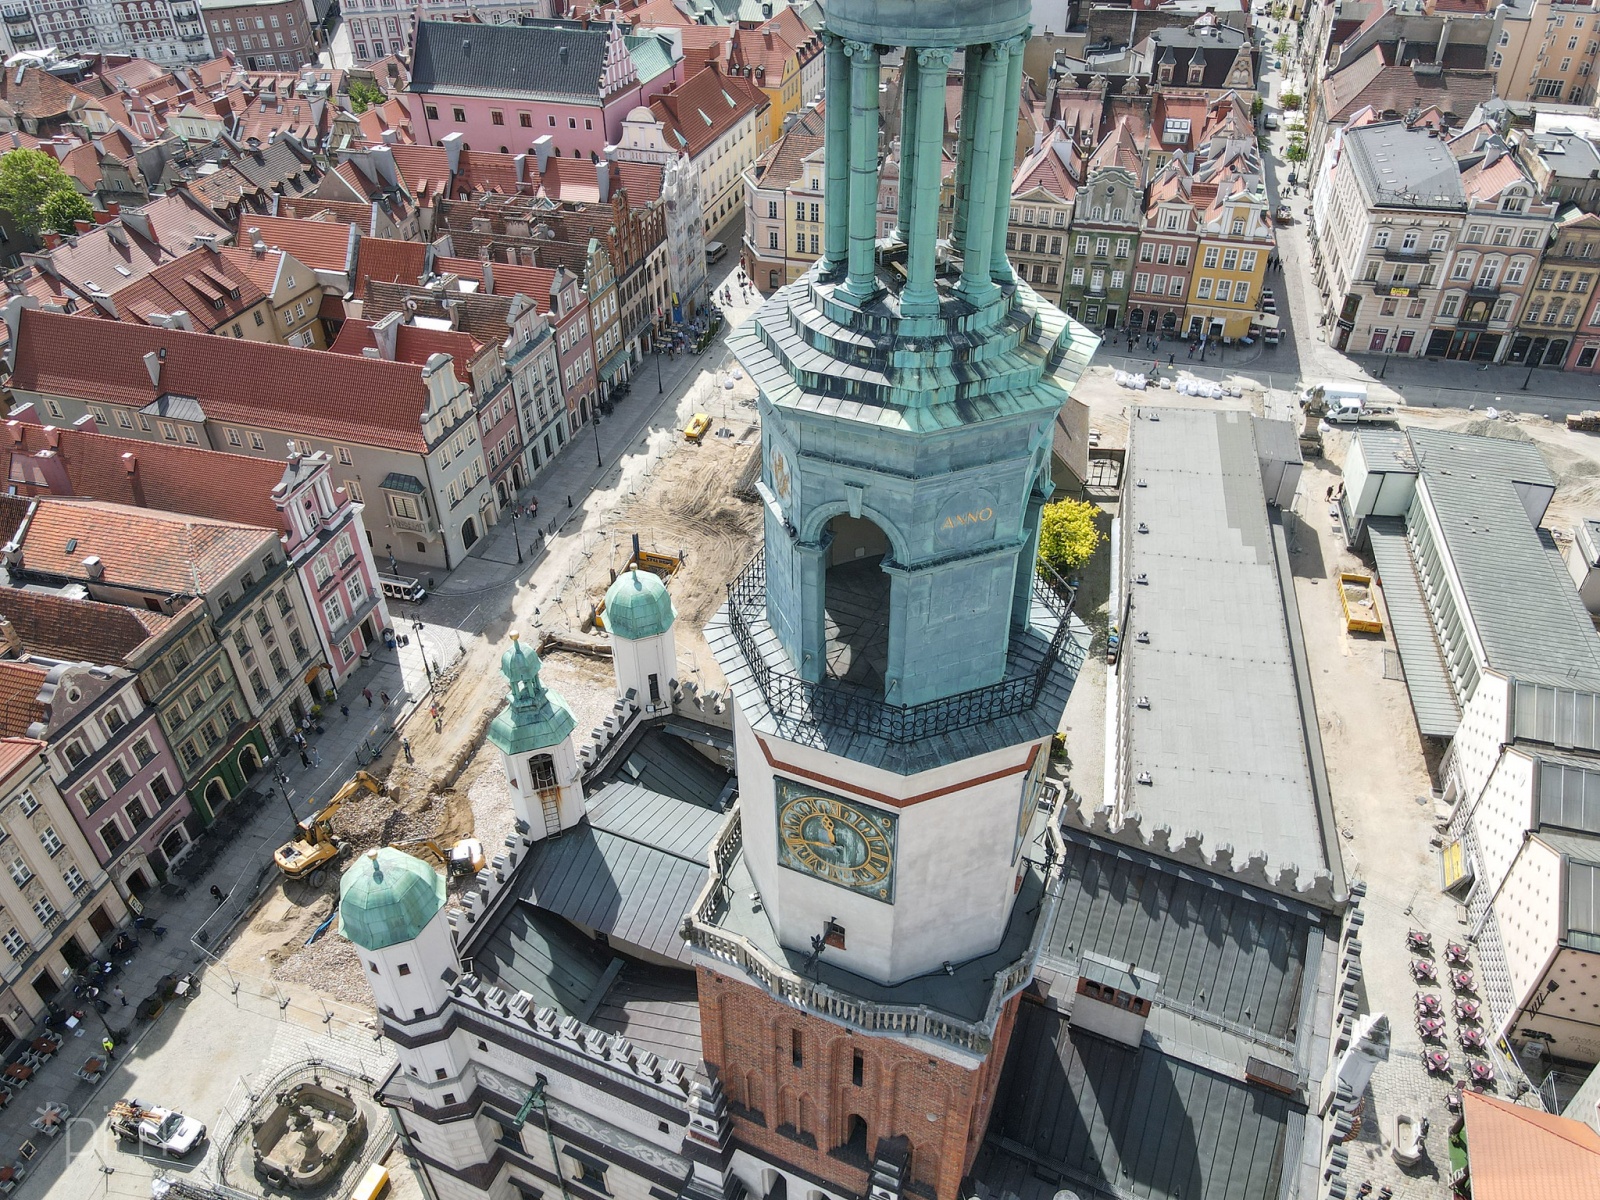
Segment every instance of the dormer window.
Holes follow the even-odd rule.
[[[1171,63],[1162,63],[1159,68],[1158,76],[1159,82],[1168,83],[1172,82],[1173,74],[1173,68]]]
[[[1192,85],[1197,85],[1203,82],[1203,77],[1204,65],[1203,61],[1195,60],[1190,63],[1188,70],[1188,82]]]

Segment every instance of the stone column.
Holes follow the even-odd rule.
[[[920,97],[918,51],[908,46],[904,51],[904,60],[900,79],[901,111],[899,147],[899,185],[897,207],[896,236],[909,244],[912,221],[911,199],[917,159],[917,128]]]
[[[842,38],[824,31],[826,94],[838,99],[827,104],[824,151],[825,180],[824,193],[825,227],[824,272],[831,273],[842,272],[848,257],[848,199],[850,115],[848,102],[850,69]]]
[[[907,284],[902,297],[902,316],[936,314],[938,305],[935,280],[939,206],[942,180],[942,153],[944,93],[952,52],[947,48],[907,50],[908,61],[914,56],[918,63],[918,121],[913,136],[916,147],[916,173],[912,180],[902,175],[902,199],[914,184],[908,239]],[[908,128],[902,123],[902,147],[906,144]]]
[[[962,83],[962,102],[958,138],[954,209],[951,240],[953,248],[963,253],[965,249],[971,172],[974,126],[976,122],[978,85],[977,78],[981,71],[981,51],[978,46],[965,47]]]
[[[1009,158],[1010,150],[1001,146],[1001,92],[1007,72],[1009,55],[1008,42],[983,46],[969,188],[965,252],[960,292],[972,304],[982,304],[995,289],[990,274],[995,225],[996,175],[1000,156]]]
[[[880,61],[876,45],[846,40],[844,50],[850,61],[849,116],[849,149],[848,275],[842,290],[858,301],[864,301],[877,291],[875,263]]]
[[[1009,204],[1015,158],[1016,129],[1019,111],[1025,37],[1019,36],[1002,44],[1009,53],[1001,105],[1001,129],[1002,143],[996,178],[996,208],[991,255],[991,278],[998,282],[1011,282],[1014,273],[1007,257],[1005,244],[1009,223]]]

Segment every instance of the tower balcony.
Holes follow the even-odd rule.
[[[1001,944],[988,953],[894,985],[879,984],[829,963],[827,947],[806,955],[780,945],[744,860],[740,814],[736,809],[712,846],[712,874],[691,912],[685,916],[679,932],[712,969],[744,979],[785,1003],[868,1033],[924,1040],[935,1053],[960,1061],[986,1058],[992,1047],[996,1026],[1008,1002],[1032,981],[1042,942],[1051,925],[1059,894],[1057,865],[1063,858],[1051,815],[1040,815],[1036,827],[1045,850],[1037,861],[1029,857]]]
[[[923,770],[936,760],[953,761],[971,753],[974,745],[998,746],[1043,737],[1054,731],[1087,653],[1090,631],[1072,612],[1074,592],[1042,569],[1034,581],[1028,625],[1012,630],[1003,677],[994,683],[919,704],[899,705],[887,702],[878,690],[835,677],[811,683],[794,672],[792,661],[768,621],[765,560],[758,555],[729,586],[727,602],[706,627],[709,642],[731,688],[753,726],[788,740],[836,752],[848,747],[849,756],[893,770]]]

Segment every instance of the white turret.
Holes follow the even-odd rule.
[[[616,578],[605,596],[604,622],[612,637],[613,662],[618,696],[626,696],[631,690],[635,702],[648,713],[671,708],[670,685],[676,677],[676,655],[673,628],[676,614],[664,583],[655,574],[633,568]]]

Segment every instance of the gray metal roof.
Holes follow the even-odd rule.
[[[537,843],[530,852],[530,867],[518,877],[520,899],[619,941],[688,965],[692,959],[677,929],[707,879],[709,845],[723,818],[712,810],[628,784],[615,783],[608,786],[590,800],[590,818],[558,838]]]
[[[557,918],[523,904],[510,905],[497,921],[491,936],[474,948],[471,972],[504,988],[529,992],[540,1005],[556,1008],[566,1015],[583,1017],[595,1004],[613,955]]]
[[[1299,441],[1299,428],[1295,422],[1252,416],[1252,423],[1258,454],[1262,461],[1300,463],[1304,461]]]
[[[1402,518],[1369,517],[1367,527],[1372,553],[1382,587],[1382,596],[1389,626],[1400,656],[1411,705],[1420,732],[1425,736],[1447,739],[1453,737],[1460,723],[1461,714],[1411,558]]]
[[[1578,522],[1573,531],[1577,544],[1585,562],[1592,565],[1600,562],[1600,520],[1592,518],[1584,518]]]
[[[1357,428],[1355,436],[1362,450],[1367,469],[1374,472],[1416,473],[1417,468],[1409,439],[1403,429],[1362,426]]]
[[[1557,748],[1596,752],[1600,750],[1600,696],[1593,692],[1527,682],[1514,680],[1512,695],[1510,734],[1514,740],[1543,743]]]
[[[522,25],[465,24],[425,20],[418,23],[410,91],[536,97],[571,97],[599,105],[607,51],[608,27],[598,22],[589,30],[574,22],[546,21]]]
[[[1544,505],[1537,499],[1556,484],[1535,445],[1525,442],[1412,428],[1409,435],[1421,469],[1420,481],[1438,519],[1438,535],[1444,542],[1489,667],[1519,680],[1600,692],[1600,638],[1556,552],[1548,532],[1533,525],[1524,497],[1542,514]]]
[[[1073,1028],[1061,1014],[1034,1002],[1021,1004],[987,1138],[972,1173],[981,1200],[1050,1200],[1062,1186],[1084,1195],[1163,1200],[1276,1200],[1285,1182],[1285,1164],[1297,1162],[1306,1119],[1304,1109],[1277,1092],[1231,1080],[1145,1046],[1134,1049]]]
[[[1128,719],[1127,773],[1121,802],[1144,815],[1144,828],[1199,829],[1209,849],[1231,844],[1239,861],[1262,850],[1274,868],[1296,865],[1307,871],[1328,866],[1313,789],[1284,606],[1250,413],[1161,408],[1137,410],[1131,424],[1122,530],[1124,590],[1132,594],[1128,625],[1122,632],[1121,690]],[[1134,705],[1134,698],[1149,699],[1149,708]]]
[[[730,778],[728,771],[710,760],[690,743],[689,736],[702,728],[686,720],[675,720],[666,726],[648,725],[632,737],[632,741],[600,780],[591,782],[631,782],[649,791],[707,807],[716,807]],[[708,742],[719,731],[709,731]]]
[[[1247,1027],[1277,1039],[1292,1040],[1302,1001],[1308,934],[1315,922],[1312,910],[1270,894],[1076,831],[1067,829],[1060,901],[1041,956],[1046,964],[1065,968],[1084,952],[1094,952],[1158,974],[1160,1000]]]
[[[1370,202],[1383,206],[1415,209],[1464,211],[1465,197],[1458,165],[1444,142],[1421,129],[1409,129],[1399,122],[1386,122],[1345,131],[1344,159],[1353,165],[1356,177]]]
[[[629,962],[605,994],[587,1023],[605,1032],[621,1035],[657,1054],[691,1066],[702,1059],[696,982],[693,973]]]
[[[1585,950],[1600,951],[1600,835],[1540,828],[1535,835],[1562,856],[1563,889],[1561,930],[1564,940]]]
[[[1546,755],[1536,755],[1537,824],[1600,834],[1600,760],[1584,763],[1562,761]]]

